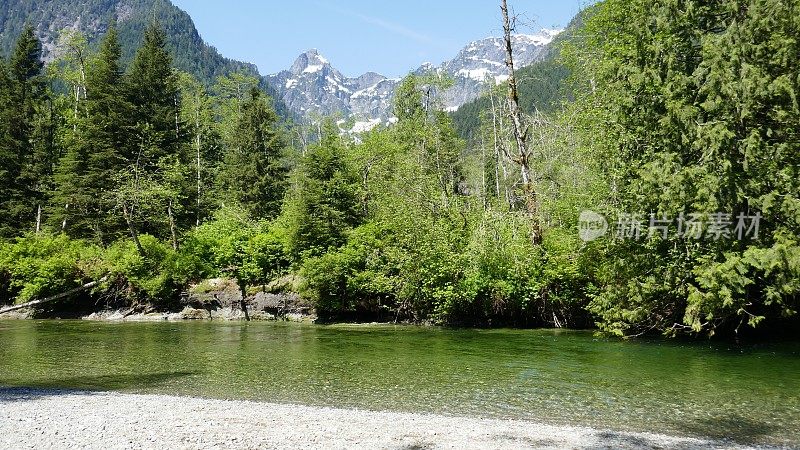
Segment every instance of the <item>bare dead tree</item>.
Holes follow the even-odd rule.
[[[494,92],[490,88],[489,95],[491,106],[495,160],[495,185],[496,195],[500,197],[500,171],[502,171],[502,177],[504,192],[504,198],[506,203],[511,207],[511,197],[508,188],[508,172],[503,160],[507,155],[507,151],[500,138],[500,130],[503,125],[501,121],[501,114],[499,114],[495,103]]]
[[[171,239],[173,250],[177,251],[179,248],[178,236],[177,231],[177,227],[173,211],[173,199],[169,198],[167,211],[170,229],[171,235]]]
[[[194,115],[196,135],[195,134],[196,166],[196,222],[196,226],[200,226],[201,208],[202,196],[201,173],[202,167],[201,163],[202,137],[200,111],[199,106],[195,111]]]
[[[522,188],[526,211],[531,221],[531,239],[535,246],[541,243],[542,235],[539,214],[539,202],[531,169],[531,151],[528,146],[528,128],[519,106],[519,97],[514,65],[512,34],[515,30],[516,17],[510,17],[506,0],[501,0],[501,9],[503,17],[503,23],[506,58],[506,65],[509,73],[508,86],[508,100],[515,141],[517,145],[517,153],[512,160],[520,166]]]

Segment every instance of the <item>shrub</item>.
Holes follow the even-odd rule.
[[[67,236],[43,233],[27,235],[0,245],[0,273],[5,281],[2,297],[8,301],[15,298],[20,303],[57,294],[79,286],[89,280],[101,278],[105,269],[101,248],[81,240],[70,240]]]
[[[181,258],[187,266],[197,267],[197,275],[203,277],[212,277],[229,276],[236,278],[243,288],[249,285],[264,284],[284,274],[288,266],[288,260],[285,250],[285,239],[283,229],[274,222],[257,222],[250,220],[244,212],[228,208],[218,212],[213,221],[203,224],[189,233],[181,250]]]

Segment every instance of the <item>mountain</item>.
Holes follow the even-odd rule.
[[[367,73],[356,78],[348,78],[331,65],[315,48],[300,55],[290,69],[267,77],[268,83],[275,88],[280,98],[294,115],[298,116],[339,114],[346,118],[355,118],[357,127],[367,127],[390,119],[393,115],[391,110],[394,91],[399,81],[373,72]],[[452,111],[479,97],[487,81],[499,84],[507,79],[503,42],[501,38],[492,37],[470,43],[458,53],[456,57],[437,66],[425,63],[412,72],[419,74],[434,72],[450,75],[454,82],[453,86],[443,93],[444,106]],[[523,67],[544,59],[549,51],[549,44],[561,30],[545,30],[536,35],[514,35],[513,42],[517,67]]]
[[[448,110],[454,111],[464,104],[477,98],[484,89],[487,80],[498,84],[508,79],[505,63],[505,53],[504,42],[502,38],[492,37],[471,43],[463,49],[459,53],[454,59],[444,63],[438,69],[450,75],[454,80],[454,86],[444,94],[445,105]],[[516,68],[522,68],[545,58],[549,51],[549,44],[562,30],[550,30],[545,29],[538,35],[513,35],[512,40]]]
[[[172,53],[175,65],[178,69],[191,73],[207,86],[211,86],[218,76],[238,71],[261,77],[255,65],[226,58],[213,47],[204,42],[189,15],[168,0],[1,0],[0,5],[0,54],[8,55],[26,24],[32,25],[43,44],[43,57],[47,63],[58,57],[61,50],[57,45],[60,32],[65,29],[79,30],[87,35],[90,45],[95,45],[106,32],[111,21],[116,20],[123,56],[123,64],[131,61],[140,43],[147,24],[155,16],[166,32],[169,47]],[[279,100],[275,106],[284,117],[288,112]],[[261,84],[274,98],[277,94],[265,83]]]
[[[325,116],[339,113],[347,117],[352,116],[387,119],[396,80],[389,79],[377,73],[369,72],[357,78],[348,78],[333,67],[315,48],[300,55],[290,69],[267,77],[268,83],[276,88],[281,99],[294,114],[301,117],[311,114],[317,114]]]
[[[544,113],[551,113],[562,107],[563,103],[572,101],[574,97],[573,87],[569,81],[570,72],[560,57],[560,48],[565,42],[574,41],[581,38],[581,30],[590,11],[584,10],[574,17],[563,31],[553,38],[547,46],[547,51],[541,59],[527,64],[523,62],[517,75],[521,109],[527,113],[532,113],[537,110]],[[470,141],[476,138],[481,122],[481,114],[491,111],[491,99],[483,95],[460,106],[452,115],[453,120],[456,130],[463,139]]]

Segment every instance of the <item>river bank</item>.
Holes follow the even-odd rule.
[[[583,427],[547,425],[528,421],[484,419],[425,414],[382,412],[243,401],[232,401],[158,395],[142,395],[95,392],[17,389],[0,389],[0,448],[40,448],[44,445],[55,448],[259,448],[457,448],[461,449],[518,448],[619,448],[628,449],[651,448],[746,448],[726,442],[651,433],[632,433]]]
[[[205,280],[191,286],[176,302],[164,304],[143,303],[118,305],[86,300],[74,302],[66,301],[29,308],[25,308],[3,313],[0,318],[21,320],[34,319],[79,319],[93,321],[127,322],[194,321],[245,321],[249,320],[260,321],[314,322],[317,318],[312,304],[290,289],[297,289],[295,279],[286,276],[269,286],[260,286],[243,293],[235,280],[221,278]]]

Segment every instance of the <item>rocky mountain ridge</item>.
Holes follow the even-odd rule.
[[[395,89],[400,80],[396,78],[389,78],[374,72],[369,72],[355,78],[349,78],[336,69],[317,49],[311,49],[298,57],[290,69],[265,77],[291,112],[298,117],[310,117],[335,115],[355,121],[355,130],[366,129],[392,119],[392,103]],[[437,66],[426,62],[412,72],[417,74],[436,73],[449,76],[453,81],[453,86],[445,91],[442,96],[444,107],[452,111],[477,98],[484,89],[487,82],[498,84],[507,79],[504,44],[502,38],[490,37],[470,43],[460,51],[456,57]],[[543,29],[540,33],[533,35],[518,34],[512,37],[517,67],[521,68],[544,59],[550,50],[549,44],[562,30]]]

